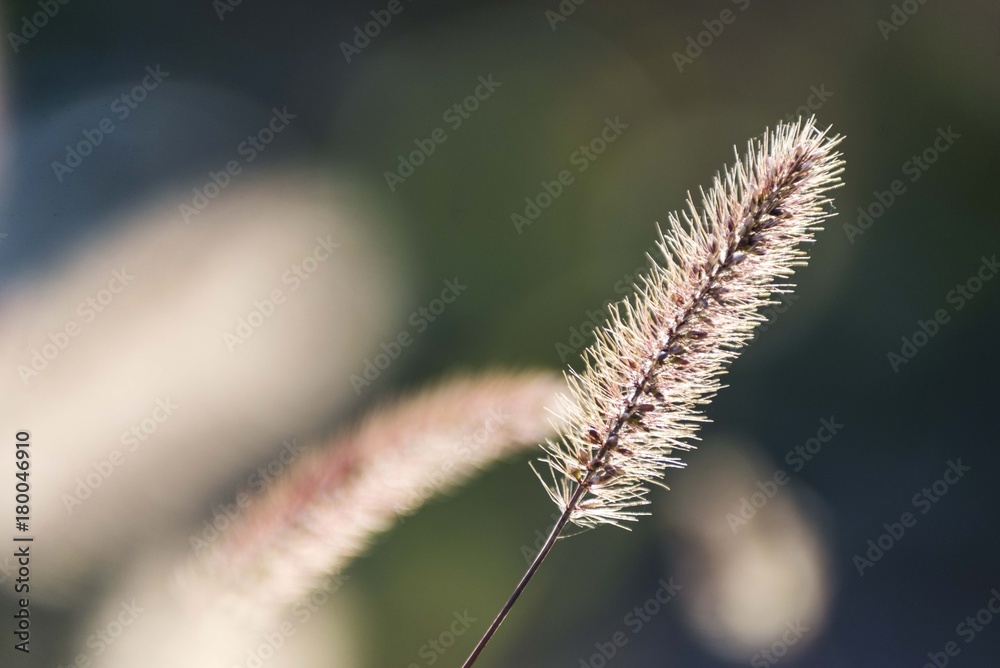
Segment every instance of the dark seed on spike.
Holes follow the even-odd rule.
[[[625,424],[632,429],[638,429],[648,433],[650,430],[649,426],[645,424],[643,416],[638,414],[631,414]]]
[[[601,443],[601,439],[600,435],[596,429],[590,428],[587,433],[588,440],[592,443],[599,445]]]
[[[649,412],[655,409],[655,406],[652,404],[644,403],[636,405],[636,410],[642,413]]]
[[[607,437],[606,444],[609,449],[613,449],[617,447],[618,443],[618,434],[613,433]]]
[[[746,256],[743,252],[738,251],[733,253],[729,261],[730,264],[736,264],[744,260]]]
[[[657,353],[656,361],[659,363],[665,361],[668,355],[668,352],[664,350],[660,350],[658,354]]]

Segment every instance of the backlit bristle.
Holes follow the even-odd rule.
[[[719,376],[764,319],[759,308],[773,303],[770,295],[793,288],[786,280],[807,258],[803,245],[812,242],[817,225],[828,217],[826,192],[839,185],[843,162],[835,148],[841,140],[815,128],[812,119],[794,124],[780,124],[756,142],[751,141],[745,155],[715,179],[698,209],[689,196],[686,212],[670,215],[667,235],[661,233],[658,245],[663,262],[654,263],[632,297],[610,307],[610,318],[584,356],[584,371],[567,373],[571,396],[562,398],[565,417],[559,428],[559,437],[544,445],[551,476],[544,481],[551,497],[563,510],[570,509],[570,521],[583,528],[635,520],[652,484],[657,484],[667,467],[683,466],[676,453],[692,448],[699,424],[705,421],[704,407],[720,388]]]

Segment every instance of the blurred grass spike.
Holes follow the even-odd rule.
[[[300,456],[287,475],[271,483],[214,542],[196,547],[196,556],[178,570],[176,581],[184,584],[180,593],[195,610],[224,604],[226,614],[258,628],[272,621],[284,608],[319,585],[327,574],[337,573],[366,549],[374,536],[389,529],[397,519],[414,511],[427,500],[456,487],[493,462],[533,446],[553,432],[551,408],[561,384],[557,374],[540,371],[486,373],[453,378],[371,413],[360,426],[326,445]]]

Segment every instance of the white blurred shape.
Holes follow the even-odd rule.
[[[830,601],[830,575],[823,536],[814,515],[802,505],[802,495],[796,491],[794,479],[783,485],[773,482],[778,468],[754,447],[735,441],[714,440],[700,445],[698,459],[687,469],[671,476],[671,493],[665,497],[664,512],[671,535],[667,546],[676,549],[678,563],[677,580],[685,588],[680,599],[687,622],[706,648],[722,657],[743,662],[779,643],[781,655],[795,655],[821,636]],[[751,518],[748,508],[754,509],[754,504],[761,506]],[[789,632],[789,626],[808,630]]]
[[[170,588],[174,573],[173,565],[180,557],[162,549],[144,554],[117,580],[114,588],[82,627],[81,633],[72,643],[70,662],[83,653],[95,668],[129,668],[135,666],[150,668],[216,668],[226,666],[266,666],[270,668],[354,668],[360,664],[357,642],[356,611],[361,602],[349,588],[349,580],[342,576],[320,596],[314,595],[301,601],[264,630],[253,630],[231,618],[204,614],[173,597]]]
[[[391,329],[399,302],[395,265],[371,235],[372,217],[357,193],[324,175],[295,172],[264,178],[238,177],[187,224],[177,206],[191,203],[191,192],[178,194],[125,218],[116,229],[6,291],[0,300],[0,429],[10,437],[19,429],[31,432],[32,534],[49,545],[32,558],[33,594],[49,602],[67,599],[83,576],[126,556],[123,552],[201,514],[218,486],[232,481],[285,438],[309,432],[355,395],[348,377]],[[13,506],[9,502],[0,509],[0,521],[13,526]],[[260,325],[236,332],[242,318]],[[84,301],[104,298],[99,312]],[[223,337],[251,332],[247,340]],[[111,282],[116,273],[133,277]],[[295,277],[296,265],[308,279]]]

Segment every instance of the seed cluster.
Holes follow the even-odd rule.
[[[687,211],[670,215],[670,231],[657,242],[663,263],[652,262],[650,272],[642,278],[634,296],[610,307],[610,318],[584,356],[584,370],[567,372],[571,395],[562,399],[564,420],[559,426],[559,438],[544,445],[551,476],[544,481],[552,499],[582,528],[636,520],[636,507],[646,505],[650,484],[659,484],[665,468],[683,466],[673,451],[691,449],[699,423],[706,421],[703,408],[721,387],[719,377],[763,318],[759,307],[774,303],[772,294],[789,291],[792,286],[781,282],[806,260],[802,245],[811,242],[818,224],[828,216],[826,191],[838,186],[843,162],[833,149],[841,140],[815,128],[811,119],[805,123],[783,124],[757,142],[751,142],[743,159],[717,177],[708,193],[703,192],[700,211],[689,197]]]

